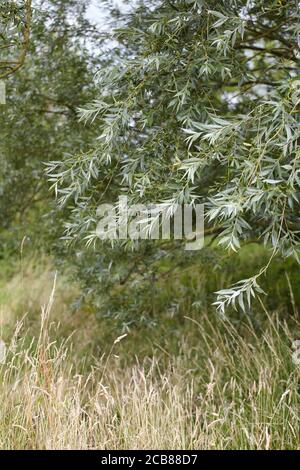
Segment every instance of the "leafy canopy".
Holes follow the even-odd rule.
[[[118,194],[127,194],[130,202],[166,202],[172,208],[177,203],[205,203],[207,216],[206,227],[226,249],[238,250],[245,242],[260,241],[270,248],[270,259],[253,277],[241,281],[232,287],[218,292],[217,306],[223,314],[226,306],[237,304],[245,311],[256,292],[261,292],[258,279],[268,268],[275,254],[298,257],[300,220],[299,205],[300,170],[299,129],[300,84],[299,65],[300,12],[298,2],[290,0],[207,1],[203,0],[151,1],[145,0],[123,19],[122,27],[114,31],[115,47],[111,50],[112,61],[97,73],[98,99],[81,111],[81,119],[98,126],[99,136],[89,152],[75,155],[51,164],[48,173],[57,194],[60,206],[73,206],[72,214],[67,224],[66,237],[70,242],[87,238],[89,242],[96,241],[95,225],[96,209],[100,202],[116,202]],[[101,247],[110,277],[120,282],[121,256],[115,261],[115,255],[109,247]],[[146,256],[154,253],[144,241],[137,247],[128,242],[119,248],[127,262],[137,256],[127,249],[139,249]],[[108,259],[114,260],[116,274],[113,278]]]
[[[0,63],[0,79],[5,78],[17,72],[24,63],[29,47],[32,10],[32,0],[20,0],[16,1],[8,0],[2,0],[0,7]]]

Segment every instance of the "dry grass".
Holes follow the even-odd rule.
[[[230,324],[204,314],[197,318],[186,318],[186,334],[181,338],[178,353],[173,355],[161,348],[156,348],[152,356],[140,359],[138,349],[135,360],[124,357],[127,345],[132,341],[130,335],[114,342],[108,353],[87,359],[86,344],[88,337],[92,343],[99,330],[94,319],[88,318],[80,325],[77,317],[68,314],[66,305],[69,299],[63,279],[59,281],[55,293],[49,294],[49,288],[53,281],[53,273],[45,271],[44,276],[34,274],[30,268],[23,278],[23,291],[12,298],[10,290],[17,292],[19,285],[15,277],[6,287],[7,295],[2,304],[1,324],[5,323],[5,340],[10,343],[6,363],[0,367],[0,449],[7,449],[215,449],[257,449],[286,448],[295,449],[300,447],[299,380],[300,367],[293,364],[291,356],[291,341],[300,337],[300,326],[295,320],[291,329],[275,317],[269,317],[263,332],[258,335],[254,328],[246,322],[238,330]],[[45,292],[51,297],[39,316],[30,314],[22,320],[22,308],[31,306],[36,311],[36,303],[44,298]],[[81,328],[81,333],[66,339],[66,334],[76,326]]]

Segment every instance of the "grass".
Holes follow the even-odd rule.
[[[283,319],[276,314],[269,314],[261,307],[261,324],[258,329],[248,317],[234,326],[231,322],[222,320],[212,313],[188,311],[176,326],[176,334],[167,328],[165,319],[153,329],[137,329],[124,336],[118,328],[83,311],[72,313],[69,306],[76,294],[76,286],[69,286],[65,278],[59,275],[54,289],[54,274],[51,264],[45,259],[37,263],[31,262],[8,280],[2,279],[0,286],[0,335],[8,346],[6,362],[0,366],[0,449],[300,449],[300,366],[293,364],[291,343],[300,337],[300,325],[297,318]]]

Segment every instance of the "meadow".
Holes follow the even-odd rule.
[[[72,310],[71,305],[77,294],[78,287],[70,282],[66,275],[56,273],[50,260],[46,256],[35,260],[25,260],[11,269],[2,261],[0,324],[0,335],[7,345],[6,362],[0,366],[1,385],[0,390],[0,448],[5,449],[247,449],[298,449],[300,445],[299,389],[300,367],[293,362],[292,342],[300,336],[300,324],[297,316],[268,313],[262,303],[259,311],[260,325],[255,324],[248,316],[236,322],[223,319],[210,311],[195,311],[187,305],[183,316],[170,318],[165,313],[165,319],[153,326],[136,328],[126,333],[115,324],[104,320],[99,320],[91,313]]]

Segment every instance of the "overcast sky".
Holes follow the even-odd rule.
[[[87,15],[90,20],[99,24],[104,27],[106,22],[105,20],[107,14],[105,6],[103,4],[102,0],[92,0],[91,5],[88,9],[88,15]],[[119,7],[120,10],[124,12],[129,11],[130,7],[129,5],[125,5],[123,1],[121,0],[114,0],[114,4]]]
[[[103,3],[98,1],[99,0],[93,0],[91,5],[88,9],[88,15],[87,13],[88,18],[92,21],[100,24],[103,25],[105,20],[105,8],[103,7]]]

